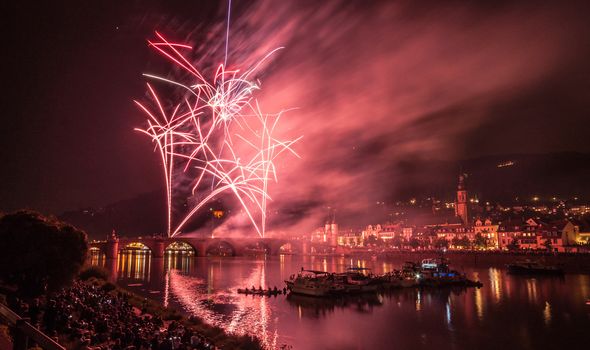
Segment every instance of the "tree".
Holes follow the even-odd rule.
[[[399,248],[403,245],[404,241],[402,237],[396,235],[396,236],[392,238],[391,242],[391,246]]]
[[[478,248],[484,248],[487,246],[487,242],[486,238],[481,235],[482,234],[478,232],[475,236],[474,241],[474,245]]]
[[[460,246],[461,246],[467,249],[471,247],[471,242],[467,236],[465,236],[460,239]]]
[[[547,238],[544,242],[543,244],[547,250],[548,251],[550,252],[553,251],[552,243],[550,238]]]
[[[370,235],[367,237],[366,244],[367,245],[374,245],[372,246],[382,245],[383,241],[380,239],[375,235]]]
[[[37,295],[47,291],[53,291],[71,282],[85,262],[88,249],[86,233],[54,218],[45,217],[38,213],[27,211],[20,211],[15,213],[6,215],[0,218],[0,242],[4,242],[0,250],[0,277],[4,282],[16,285],[20,293],[31,295]]]
[[[520,248],[520,246],[517,239],[513,239],[507,247],[510,251],[518,251]]]
[[[465,237],[458,238],[460,237],[454,237],[452,241],[453,246],[458,247],[465,248],[469,248],[471,243],[468,238],[464,236]]]
[[[444,238],[438,238],[435,242],[435,247],[441,249],[439,248],[444,248],[448,247],[448,241]]]
[[[420,247],[420,242],[419,240],[415,238],[411,238],[409,242],[409,245],[414,249],[416,249],[419,245]]]

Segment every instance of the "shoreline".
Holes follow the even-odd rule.
[[[236,335],[225,332],[222,328],[210,325],[196,316],[192,316],[181,310],[180,311],[173,307],[165,307],[159,302],[149,297],[141,295],[124,287],[120,284],[103,279],[92,277],[87,280],[82,282],[93,284],[100,287],[111,284],[114,287],[111,293],[124,293],[128,295],[130,304],[139,312],[143,315],[150,317],[158,316],[163,320],[166,326],[174,322],[178,322],[187,328],[195,331],[203,336],[221,349],[262,349],[259,340],[254,337]],[[142,308],[145,313],[142,313]]]

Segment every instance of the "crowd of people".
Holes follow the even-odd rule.
[[[43,304],[37,298],[27,305],[22,303],[16,306],[22,315],[28,317],[33,325],[37,325],[49,335],[63,344],[68,343],[70,347],[82,350],[130,350],[134,349],[139,350],[147,349],[156,350],[213,349],[217,349],[212,343],[196,332],[175,321],[165,322],[158,316],[146,314],[144,310],[139,310],[130,304],[128,295],[124,293],[110,293],[102,288],[83,282],[75,282],[73,286],[53,295]]]

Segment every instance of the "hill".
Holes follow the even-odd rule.
[[[468,174],[467,187],[471,195],[476,195],[480,200],[507,204],[529,202],[535,195],[543,201],[555,197],[562,199],[579,198],[579,201],[587,201],[590,197],[590,187],[587,182],[590,177],[590,154],[574,153],[554,153],[552,154],[528,154],[494,155],[465,160],[459,163],[453,162],[417,160],[405,160],[392,165],[392,175],[395,179],[395,186],[391,185],[387,197],[391,201],[416,197],[426,197],[433,196],[447,200],[453,200],[458,174],[463,172]],[[114,228],[124,235],[144,235],[166,231],[164,190],[156,190],[130,199],[120,201],[98,209],[86,208],[63,213],[59,218],[87,231],[91,238],[102,238]],[[194,219],[191,227],[195,229],[206,225],[214,219],[207,211]],[[314,203],[310,205],[320,208],[324,203]],[[214,206],[223,207],[218,201]],[[292,204],[301,208],[301,203]],[[358,221],[364,221],[358,216]]]

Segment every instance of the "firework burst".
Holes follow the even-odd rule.
[[[135,101],[147,116],[147,128],[137,130],[151,137],[161,158],[164,174],[167,198],[168,236],[176,236],[190,220],[204,205],[223,193],[233,194],[259,235],[264,238],[266,227],[266,208],[269,200],[268,181],[278,181],[275,159],[285,151],[299,157],[292,147],[301,137],[291,140],[279,140],[273,136],[284,111],[274,114],[264,114],[253,94],[261,86],[251,78],[265,60],[272,56],[280,47],[270,52],[253,67],[241,73],[239,69],[227,70],[221,63],[210,82],[181,51],[192,50],[192,46],[168,41],[160,33],[156,32],[157,41],[149,41],[150,46],[187,73],[189,77],[187,83],[177,81],[151,74],[144,74],[149,78],[181,88],[185,95],[180,102],[166,107],[151,85],[147,85],[155,108],[151,109],[139,102]],[[173,189],[180,171],[191,178],[191,206],[176,225],[173,221]]]

